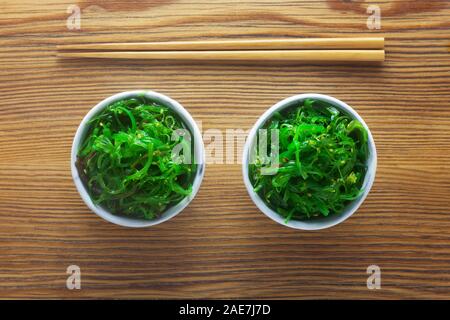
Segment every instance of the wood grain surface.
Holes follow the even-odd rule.
[[[373,1],[171,0],[111,1],[1,0],[0,12],[0,298],[345,298],[450,298],[450,1]],[[200,191],[190,206],[174,219],[152,228],[128,229],[107,223],[89,211],[80,198],[72,182],[69,163],[71,143],[78,124],[91,107],[111,94],[133,89],[153,89],[178,100],[206,129],[249,128],[264,111],[278,101],[293,94],[312,92],[328,94],[347,102],[357,110],[371,128],[378,149],[378,171],[373,189],[359,211],[344,223],[327,230],[311,232],[292,230],[273,222],[256,209],[246,192],[241,176],[241,165],[209,164]],[[381,65],[303,65],[170,63],[166,62],[60,59],[56,57],[56,45],[82,42],[173,41],[307,37],[376,36],[386,36],[386,62]],[[81,267],[82,290],[67,290],[66,269],[72,263]],[[366,267],[378,264],[382,273],[381,290],[367,290]],[[366,25],[368,5],[377,4],[381,7],[382,23],[380,30],[369,30]],[[81,30],[67,30],[68,5],[77,5],[81,10]]]

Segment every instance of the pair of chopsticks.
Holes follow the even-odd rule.
[[[154,42],[124,43],[69,44],[57,46],[59,57],[85,58],[139,59],[163,60],[187,60],[208,61],[212,60],[239,61],[277,61],[322,62],[375,62],[384,61],[385,56],[384,45],[384,37],[366,37],[364,38],[316,38],[257,40],[213,41]]]

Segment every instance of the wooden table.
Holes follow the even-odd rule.
[[[450,298],[450,56],[449,52],[450,6],[448,1],[382,1],[380,5],[382,19],[381,30],[367,28],[367,7],[376,1],[299,1],[245,0],[73,1],[81,10],[81,30],[68,30],[66,23],[70,1],[2,0],[0,11],[0,298],[392,298]],[[258,211],[246,193],[239,164],[209,164],[199,194],[188,208],[171,221],[147,229],[128,229],[105,222],[87,209],[73,185],[69,163],[71,143],[80,120],[93,105],[113,93],[140,88],[159,91],[179,101],[206,129],[248,129],[265,110],[278,101],[293,94],[314,92],[332,95],[352,105],[367,122],[373,133],[378,151],[378,173],[370,195],[355,215],[339,226],[316,232],[296,231],[274,223]],[[307,65],[179,64],[125,61],[65,60],[56,58],[55,44],[82,42],[195,40],[206,39],[252,39],[282,37],[346,37],[375,35],[386,36],[387,60],[382,66]],[[67,290],[66,269],[70,264],[81,267],[81,290]],[[378,265],[381,269],[381,290],[369,290],[366,285],[368,265]]]

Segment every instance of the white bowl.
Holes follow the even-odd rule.
[[[127,227],[144,227],[156,225],[172,218],[182,211],[192,201],[199,189],[204,175],[205,154],[203,140],[199,128],[189,113],[185,110],[183,106],[176,101],[162,94],[152,91],[138,90],[119,93],[107,98],[99,103],[88,112],[81,122],[78,128],[73,141],[71,155],[71,171],[75,185],[82,198],[88,207],[99,216],[106,220],[115,224]],[[194,146],[194,160],[197,164],[197,172],[193,182],[192,193],[176,205],[171,207],[156,219],[151,220],[147,220],[116,215],[109,212],[102,207],[94,204],[79,176],[78,170],[75,165],[77,158],[77,153],[85,135],[89,127],[88,121],[113,102],[127,98],[135,97],[139,95],[144,96],[155,101],[159,102],[172,109],[180,117],[190,130],[193,136]]]
[[[242,159],[244,183],[251,198],[258,208],[267,216],[273,220],[281,224],[292,228],[306,230],[317,230],[331,227],[340,223],[347,219],[356,211],[366,198],[374,182],[377,164],[377,157],[375,145],[371,132],[366,124],[356,111],[345,103],[335,98],[326,95],[318,94],[301,94],[290,97],[279,102],[266,111],[257,121],[249,133],[244,149]],[[255,140],[258,129],[264,125],[266,121],[270,119],[275,112],[292,106],[308,98],[325,101],[333,105],[337,108],[345,112],[353,118],[358,120],[368,132],[368,145],[369,155],[367,161],[367,170],[362,187],[364,190],[363,194],[356,199],[349,203],[341,213],[315,219],[302,221],[292,220],[286,223],[284,218],[265,204],[265,203],[254,190],[249,178],[248,168],[250,155],[249,151],[251,146]]]

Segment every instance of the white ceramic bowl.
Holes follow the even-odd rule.
[[[377,164],[377,157],[375,145],[371,132],[366,124],[356,111],[345,103],[335,98],[326,95],[316,94],[301,94],[290,97],[279,102],[266,111],[258,120],[250,131],[244,148],[242,161],[243,167],[243,179],[248,192],[251,198],[258,208],[266,215],[273,220],[281,224],[292,228],[306,230],[317,230],[331,227],[342,222],[351,216],[358,208],[366,198],[374,182]],[[364,126],[368,133],[368,145],[369,155],[367,161],[367,170],[362,187],[364,191],[362,195],[348,204],[342,213],[320,218],[302,221],[291,220],[286,224],[284,218],[276,212],[267,206],[254,189],[250,181],[248,167],[250,154],[249,153],[250,147],[255,140],[258,129],[262,127],[266,121],[270,119],[275,112],[295,105],[308,98],[325,101],[333,105],[359,121]]]
[[[182,211],[192,201],[199,189],[204,175],[205,154],[203,140],[199,128],[189,113],[185,110],[183,106],[176,101],[162,94],[152,91],[138,90],[119,93],[107,98],[99,103],[88,112],[81,122],[75,135],[72,146],[71,157],[71,169],[74,182],[76,187],[82,198],[88,207],[99,216],[108,221],[118,225],[129,227],[144,227],[156,225],[172,218]],[[161,103],[171,108],[184,122],[188,127],[193,135],[194,147],[194,158],[197,164],[197,172],[193,182],[192,193],[176,205],[171,207],[162,214],[159,218],[152,220],[147,220],[115,215],[109,212],[102,207],[94,204],[79,176],[75,163],[77,159],[77,153],[85,135],[89,127],[88,124],[89,120],[110,104],[116,101],[126,98],[137,97],[135,96],[142,95],[150,99]]]

